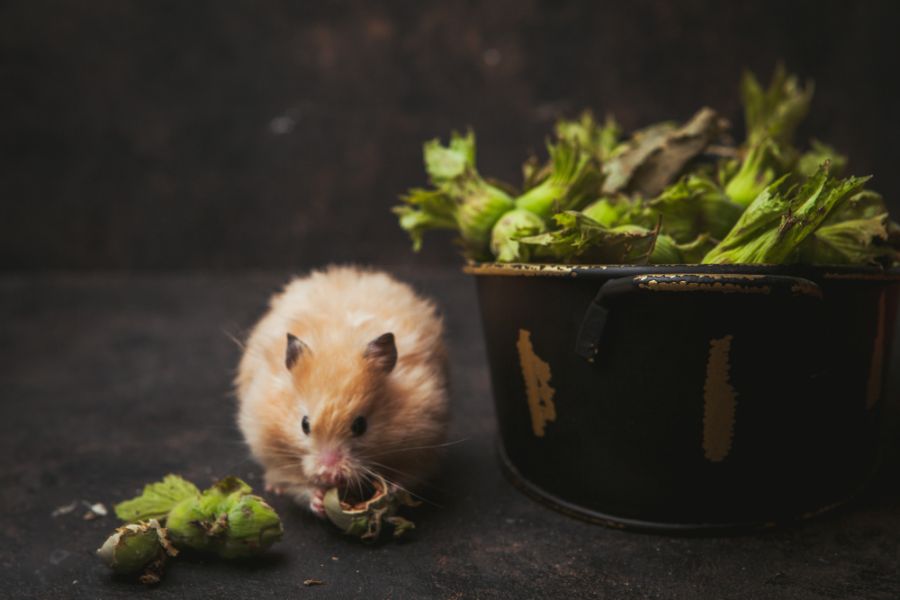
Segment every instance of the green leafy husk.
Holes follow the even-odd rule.
[[[612,197],[602,198],[592,203],[580,212],[605,227],[612,228],[622,225],[637,225],[647,229],[653,229],[659,220],[659,215],[638,198],[630,198],[623,195]]]
[[[424,234],[429,230],[442,229],[457,230],[460,234],[465,254],[472,259],[483,259],[487,257],[491,231],[498,218],[514,207],[513,198],[500,186],[488,182],[479,175],[475,166],[476,154],[476,143],[474,133],[470,131],[463,135],[453,132],[446,147],[437,139],[426,142],[423,147],[424,164],[433,189],[414,188],[401,198],[402,204],[393,208],[402,228],[409,234],[416,252],[421,248]]]
[[[664,264],[669,265],[674,264],[697,263],[711,248],[715,246],[715,242],[706,234],[701,235],[696,239],[690,242],[681,244],[676,242],[671,236],[660,233],[656,238],[654,247],[648,259],[648,264]]]
[[[664,234],[659,234],[656,239],[652,252],[647,260],[651,264],[677,264],[683,262],[682,255],[677,243],[672,237]]]
[[[180,502],[188,498],[199,496],[200,492],[194,484],[176,475],[168,474],[162,481],[148,484],[144,488],[142,494],[130,500],[119,503],[114,508],[115,513],[121,520],[129,522],[150,519],[164,520],[172,508]]]
[[[898,259],[898,254],[895,248],[889,244],[889,233],[890,225],[886,206],[880,194],[867,190],[862,190],[852,196],[837,210],[800,246],[800,261],[812,264],[849,265],[854,264],[890,264]]]
[[[224,558],[239,558],[259,554],[281,538],[283,531],[281,522],[276,512],[260,497],[252,494],[252,488],[237,477],[226,477],[202,492],[191,483],[176,475],[168,475],[160,482],[147,485],[140,496],[119,504],[114,508],[118,517],[128,522],[154,518],[164,521],[169,538],[176,547],[208,552]]]
[[[830,165],[831,173],[835,176],[840,176],[843,172],[847,163],[847,157],[839,153],[834,148],[814,139],[811,142],[811,149],[801,155],[797,162],[795,169],[798,174],[806,178],[813,176],[820,165],[827,161]]]
[[[486,257],[490,242],[493,227],[503,214],[513,209],[515,204],[510,196],[498,187],[488,184],[479,178],[472,177],[468,181],[458,183],[456,187],[459,201],[459,207],[456,214],[458,227],[467,255],[473,259],[481,259]]]
[[[700,175],[688,175],[669,187],[659,196],[649,203],[649,207],[662,216],[662,232],[670,236],[678,243],[688,243],[697,239],[700,235],[705,234],[718,239],[725,237],[743,213],[743,208],[732,201],[730,197],[710,178]]]
[[[742,77],[740,88],[745,117],[747,144],[752,147],[757,145],[767,138],[773,140],[777,145],[787,147],[792,143],[796,128],[808,112],[814,91],[813,82],[808,82],[805,86],[801,86],[797,77],[789,74],[782,63],[777,64],[768,88],[764,90],[760,83],[751,72],[745,71]]]
[[[552,167],[548,177],[514,200],[516,208],[529,211],[544,219],[549,218],[554,212],[579,209],[598,196],[602,179],[598,164],[591,154],[576,143],[566,140],[561,140],[556,144],[548,146]]]
[[[426,171],[433,185],[438,186],[454,182],[475,168],[476,152],[475,134],[470,130],[464,135],[452,131],[447,147],[442,145],[439,139],[430,140],[423,145],[423,153]]]
[[[169,540],[166,531],[155,518],[128,524],[118,528],[97,551],[99,558],[115,573],[126,575],[140,574],[140,582],[147,584],[154,584],[160,582],[167,557],[175,556],[179,553]]]
[[[882,259],[897,259],[897,253],[894,249],[882,243],[886,241],[888,236],[887,223],[887,213],[867,219],[848,220],[830,225],[824,225],[812,234],[801,247],[800,261],[811,264],[847,265],[860,264],[879,264]]]
[[[263,551],[281,538],[283,532],[281,522],[274,510],[262,498],[251,494],[252,490],[246,483],[235,477],[228,477],[218,482],[198,496],[185,499],[173,508],[168,515],[166,525],[171,538],[177,547],[185,547],[214,554],[226,559],[252,556]]]
[[[417,250],[426,230],[443,228],[459,231],[466,259],[507,262],[554,261],[573,263],[731,263],[894,264],[900,260],[900,226],[889,220],[883,201],[876,206],[860,188],[865,178],[838,179],[848,160],[834,149],[814,139],[805,151],[795,146],[795,132],[810,108],[814,84],[803,84],[779,63],[766,87],[750,72],[743,74],[740,84],[747,138],[738,146],[726,135],[727,123],[714,110],[704,107],[685,123],[660,122],[625,136],[612,116],[601,125],[590,111],[555,124],[549,162],[532,157],[524,163],[521,193],[503,183],[483,178],[475,170],[475,138],[471,131],[465,135],[453,134],[445,147],[437,139],[425,144],[426,168],[433,190],[412,189],[395,211]],[[870,200],[853,201],[859,193]]]
[[[840,203],[863,186],[869,177],[855,177],[839,180],[829,177],[827,162],[802,185],[782,189],[786,177],[781,178],[766,188],[749,206],[729,234],[703,258],[703,263],[752,263],[775,264],[795,261],[800,258],[796,251],[801,243],[814,232]]]
[[[534,260],[568,263],[576,261],[601,264],[646,263],[652,252],[658,231],[650,230],[634,225],[624,225],[612,228],[604,227],[583,213],[574,211],[566,211],[552,216],[558,229],[541,234],[518,239],[519,244],[527,248]]]
[[[770,138],[764,138],[748,148],[742,161],[736,173],[731,177],[726,186],[724,192],[733,202],[743,208],[749,205],[776,177],[775,158],[778,149]]]
[[[605,122],[600,126],[591,111],[584,111],[577,120],[559,120],[554,128],[557,139],[579,147],[586,150],[601,162],[608,160],[621,148],[620,141],[622,131],[620,126],[612,115],[607,115]]]
[[[437,229],[457,230],[456,216],[456,204],[450,196],[441,190],[429,190],[417,188],[409,191],[402,199],[406,204],[394,207],[393,211],[398,215],[400,225],[410,236],[415,251],[420,251],[422,244],[423,236],[426,231]]]
[[[519,244],[518,239],[539,234],[546,230],[546,224],[542,219],[532,212],[521,209],[514,209],[504,214],[497,222],[493,228],[491,242],[491,251],[498,262],[527,262],[529,258],[527,249]]]

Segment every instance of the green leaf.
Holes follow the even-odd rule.
[[[620,203],[604,198],[592,203],[581,212],[604,227],[610,228],[622,223],[627,218],[628,208],[624,202]]]
[[[579,147],[587,151],[601,162],[610,158],[619,146],[619,141],[622,133],[621,128],[612,115],[608,115],[603,125],[599,125],[591,111],[584,111],[578,120],[561,120],[556,123],[555,130],[557,139]]]
[[[845,265],[854,265],[877,264],[881,258],[895,259],[897,255],[895,250],[883,243],[887,240],[887,213],[866,219],[856,219],[823,226],[805,241],[801,247],[801,262],[812,264]]]
[[[145,485],[142,495],[117,504],[114,509],[117,516],[124,521],[130,522],[154,518],[164,520],[171,509],[180,502],[187,498],[199,497],[200,493],[194,484],[176,475],[168,474],[162,481]]]
[[[881,194],[872,190],[864,189],[852,195],[836,210],[826,219],[825,224],[834,224],[842,221],[854,219],[867,219],[888,212],[887,206]]]
[[[393,537],[397,538],[401,537],[410,531],[415,529],[415,525],[412,521],[400,516],[391,516],[385,518],[385,521],[389,523],[393,526]]]
[[[649,264],[679,264],[683,262],[682,255],[677,244],[673,238],[667,235],[661,234],[657,236],[653,250],[648,260]]]
[[[695,264],[700,263],[705,255],[716,246],[716,241],[707,234],[701,234],[694,240],[690,242],[682,244],[678,244],[678,249],[681,256],[681,262],[685,264]]]
[[[802,244],[800,249],[802,262],[813,264],[874,264],[895,261],[898,257],[898,252],[889,243],[889,226],[887,208],[880,194],[870,190],[862,190],[852,196],[828,217],[820,228]]]
[[[439,139],[430,140],[424,144],[423,151],[426,170],[432,183],[438,186],[462,176],[475,166],[475,151],[476,145],[474,132],[470,130],[464,136],[456,132],[452,132],[450,141],[447,146],[442,145]]]
[[[552,170],[552,163],[548,162],[542,164],[537,156],[532,155],[523,163],[522,168],[523,185],[522,188],[523,193],[535,187],[546,180]]]
[[[475,135],[470,131],[464,136],[454,132],[446,147],[437,139],[426,142],[423,149],[426,168],[434,189],[414,189],[400,199],[405,203],[392,209],[398,216],[400,226],[410,235],[414,250],[420,250],[425,232],[435,229],[459,230],[466,256],[471,259],[479,260],[487,258],[492,227],[503,214],[514,207],[513,200],[501,184],[495,185],[487,182],[479,175],[475,166]]]
[[[842,173],[847,163],[847,157],[839,153],[833,148],[817,140],[813,139],[811,142],[812,148],[800,156],[797,162],[795,169],[800,175],[807,178],[813,176],[820,166],[827,161],[830,163],[830,171],[833,175],[838,176]]]
[[[782,217],[778,230],[778,241],[767,253],[766,258],[776,263],[784,262],[803,240],[818,228],[838,205],[842,201],[865,184],[869,177],[852,177],[842,180],[831,179],[828,175],[828,167],[827,163],[799,189],[798,193],[790,202],[790,211]]]
[[[426,231],[437,229],[457,229],[456,214],[457,206],[454,200],[446,193],[440,190],[413,189],[400,199],[406,204],[393,207],[393,212],[398,215],[400,227],[409,234],[415,251],[420,250],[422,244],[423,236]]]
[[[661,195],[649,203],[649,207],[662,216],[662,232],[672,237],[677,243],[689,243],[702,234],[708,234],[717,239],[723,238],[731,229],[743,213],[743,208],[734,203],[712,179],[697,175],[688,175],[663,191]]]
[[[463,243],[467,258],[480,261],[488,256],[492,228],[503,215],[514,208],[515,204],[511,197],[502,190],[485,182],[479,178],[471,178],[463,185],[456,186],[458,208],[456,214],[456,221]]]
[[[573,211],[557,213],[553,218],[559,229],[541,234],[519,239],[519,244],[526,247],[534,259],[569,263],[616,264],[645,263],[653,250],[654,243],[658,232],[633,225],[625,225],[613,228],[606,228],[582,213]]]
[[[598,199],[580,212],[607,228],[611,228],[621,225],[638,225],[647,229],[651,229],[655,227],[659,219],[659,215],[638,198],[633,199],[622,195]]]
[[[253,491],[251,486],[236,476],[228,476],[217,481],[209,488],[202,493],[207,494],[217,493],[224,495],[228,495],[236,493],[242,495],[249,494]]]
[[[539,234],[546,230],[546,225],[542,219],[530,211],[520,209],[516,209],[505,213],[493,227],[491,241],[491,251],[498,262],[527,262],[529,258],[526,248],[521,246],[518,242],[518,238],[531,236]]]
[[[786,177],[781,178],[769,186],[753,201],[727,236],[711,251],[704,257],[703,263],[751,263],[778,264],[796,260],[798,246],[819,227],[838,206],[861,187],[868,178],[851,177],[843,180],[829,178],[827,162],[810,178],[800,186],[795,186],[785,191],[780,190]]]
[[[776,155],[777,149],[774,142],[769,138],[764,138],[748,148],[738,170],[729,180],[724,190],[726,195],[736,204],[746,208],[775,178]]]
[[[769,137],[779,145],[788,146],[792,144],[796,128],[808,112],[814,91],[814,84],[810,81],[802,88],[796,76],[788,74],[783,64],[779,63],[776,67],[768,88],[763,89],[761,84],[751,72],[745,71],[742,77],[740,88],[744,109],[748,143],[752,147]]]
[[[548,177],[515,200],[516,207],[530,211],[542,218],[549,218],[554,212],[579,209],[598,196],[602,180],[602,176],[595,159],[578,145],[562,139],[558,144],[548,146],[552,164],[552,169]]]
[[[651,254],[648,261],[651,264],[687,264],[698,263],[707,252],[715,246],[715,242],[706,234],[701,235],[691,242],[679,244],[670,236],[660,233],[657,237]]]

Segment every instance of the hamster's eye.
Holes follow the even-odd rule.
[[[303,431],[307,436],[310,435],[310,430],[311,432],[308,416],[304,416],[302,419],[301,426]]]
[[[353,421],[351,425],[351,433],[355,436],[360,436],[366,431],[367,427],[367,422],[364,416],[357,416]]]

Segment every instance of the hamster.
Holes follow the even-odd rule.
[[[442,321],[433,303],[385,273],[335,266],[294,280],[272,298],[267,314],[256,324],[246,344],[236,379],[239,426],[254,458],[264,467],[266,490],[288,494],[323,517],[322,497],[327,489],[336,485],[345,490],[360,489],[377,474],[401,489],[413,488],[434,473],[441,444],[445,441],[448,422],[447,364]]]

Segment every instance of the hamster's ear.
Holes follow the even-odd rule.
[[[397,350],[393,333],[388,332],[369,342],[364,353],[364,358],[377,370],[385,374],[390,373],[395,367],[397,360]]]
[[[285,364],[288,370],[292,369],[303,354],[310,352],[309,348],[302,340],[290,333],[286,334],[287,340],[285,358]]]

